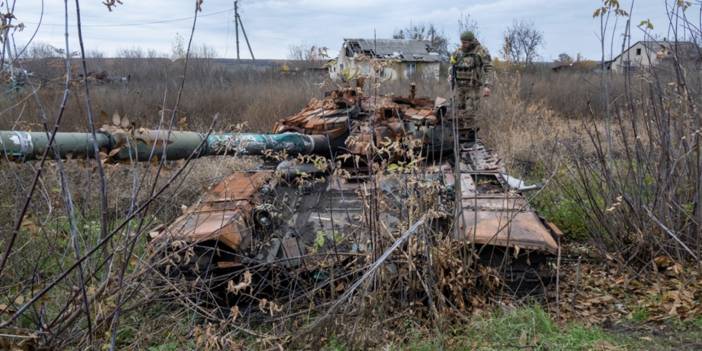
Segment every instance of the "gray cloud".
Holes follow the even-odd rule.
[[[546,45],[542,50],[543,59],[554,59],[560,52],[581,53],[590,58],[599,58],[598,21],[592,18],[592,13],[600,2],[591,0],[487,0],[467,1],[445,0],[356,0],[352,1],[328,0],[241,0],[242,16],[256,55],[261,58],[285,58],[290,45],[306,43],[329,47],[332,53],[337,51],[343,37],[372,37],[376,32],[379,38],[391,36],[393,31],[410,23],[434,23],[451,38],[457,38],[457,19],[461,13],[470,13],[480,26],[481,38],[493,54],[498,54],[504,29],[515,19],[532,20],[545,34]],[[121,48],[143,47],[169,53],[177,32],[187,37],[192,20],[173,21],[165,23],[148,23],[193,16],[194,1],[140,0],[123,0],[124,4],[109,12],[98,0],[81,2],[86,44],[88,48],[114,54]],[[232,12],[214,13],[231,9],[232,0],[206,0],[198,24],[195,41],[215,48],[219,56],[234,56]],[[63,47],[63,0],[44,0],[44,20],[36,40]],[[665,37],[664,1],[656,0],[638,1],[632,19],[634,25],[649,17],[657,26],[657,31]],[[15,35],[19,45],[29,37],[39,19],[41,0],[24,0],[17,3],[16,16],[27,25],[27,29]],[[76,47],[75,28],[71,27],[71,46]],[[71,5],[69,22],[75,24],[75,10]],[[642,38],[641,33],[634,29],[634,40]],[[140,24],[136,26],[122,26],[125,24]]]

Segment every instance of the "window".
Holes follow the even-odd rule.
[[[395,75],[394,70],[392,69],[387,68],[383,68],[381,75],[381,79],[384,80],[392,80]]]
[[[410,78],[415,75],[416,71],[416,63],[414,62],[412,62],[407,64],[407,68],[406,72],[407,78]]]
[[[641,56],[642,52],[642,49],[641,48],[637,48],[636,50],[636,54],[637,56]]]

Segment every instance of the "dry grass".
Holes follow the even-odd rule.
[[[597,74],[556,74],[549,72],[500,72],[493,96],[485,101],[480,135],[499,152],[513,172],[528,177],[546,177],[558,174],[549,191],[560,191],[577,179],[562,169],[576,170],[574,162],[595,158],[598,150],[590,138],[595,129],[603,130],[602,100]],[[188,129],[204,131],[215,113],[221,114],[218,130],[246,121],[250,130],[267,131],[275,120],[299,110],[310,98],[320,96],[326,85],[322,77],[286,74],[279,72],[236,73],[197,60],[187,82],[177,119],[186,117]],[[1,286],[9,297],[0,303],[15,306],[32,294],[33,285],[45,283],[47,275],[55,274],[70,261],[69,235],[56,165],[49,164],[33,202],[10,268],[14,274]],[[196,345],[184,339],[193,325],[197,325],[196,337],[205,335],[204,340],[233,340],[235,344],[241,344],[224,319],[218,325],[193,320],[192,306],[160,302],[158,293],[149,279],[138,275],[149,270],[142,261],[129,266],[133,285],[129,286],[131,312],[143,310],[143,314],[128,313],[123,322],[118,344],[142,348],[167,339],[177,345]],[[181,67],[177,63],[138,65],[131,63],[108,68],[114,73],[134,71],[131,83],[92,86],[94,111],[117,112],[144,127],[157,127],[160,111],[173,105]],[[251,168],[257,161],[226,158],[196,160],[164,195],[155,201],[145,221],[148,227],[170,222],[181,213],[181,206],[193,204],[204,190],[234,170]],[[148,199],[148,190],[156,183],[159,188],[182,163],[168,163],[164,173],[155,181],[152,165],[107,165],[110,225],[124,218],[136,203]],[[90,247],[97,239],[99,193],[96,173],[91,162],[71,161],[65,164],[67,177],[84,234],[81,246]],[[0,164],[0,176],[11,184],[0,189],[0,231],[9,233],[34,170],[33,165]],[[0,101],[0,128],[38,128],[39,105],[24,91]],[[75,86],[62,130],[85,130],[82,89]],[[61,92],[59,84],[48,80],[38,93],[48,116],[55,116]],[[79,284],[77,276],[72,276],[47,298],[49,309],[56,309]],[[441,82],[418,82],[418,96],[448,96],[448,84]],[[379,93],[408,94],[410,82],[395,82],[381,86]],[[81,326],[71,326],[72,335],[66,334],[65,339],[72,345],[88,345]],[[387,306],[376,306],[363,311],[376,320],[384,320]],[[561,209],[563,200],[574,200],[573,194],[564,193],[554,201],[545,201],[547,208]],[[632,129],[626,127],[615,133],[616,155],[625,145],[624,133]],[[107,311],[114,307],[115,294],[102,297],[97,307]],[[363,332],[363,338],[373,339],[379,327],[375,324]],[[118,240],[117,253],[132,234],[126,230]],[[612,101],[622,95],[617,81],[612,83]],[[24,328],[33,328],[38,321],[24,320],[19,325]],[[365,296],[371,306],[384,295]],[[353,333],[342,325],[333,325],[342,333]],[[48,70],[46,74],[57,78],[61,75]],[[95,319],[110,317],[96,312]],[[143,258],[143,251],[138,251],[137,258]],[[582,217],[582,211],[573,214]]]
[[[408,347],[417,331],[451,338],[451,326],[460,326],[473,315],[499,305],[514,312],[469,321],[472,329],[458,331],[456,348],[610,348],[611,336],[577,326],[560,331],[549,311],[562,318],[597,324],[607,319],[660,320],[675,315],[681,320],[699,318],[701,308],[699,258],[702,254],[702,154],[700,106],[702,99],[702,75],[675,62],[672,70],[647,72],[628,81],[621,76],[573,72],[499,70],[493,97],[484,102],[480,136],[500,153],[513,174],[548,182],[534,202],[548,218],[567,230],[559,290],[545,292],[544,307],[518,309],[525,301],[499,293],[493,271],[473,264],[474,248],[442,240],[445,228],[416,225],[416,234],[394,252],[391,265],[377,265],[379,273],[354,295],[347,285],[356,278],[324,279],[336,266],[320,261],[319,277],[301,277],[287,270],[271,284],[271,297],[250,289],[252,303],[237,314],[214,303],[207,273],[194,281],[173,279],[154,266],[167,266],[174,261],[146,248],[149,229],[170,222],[210,186],[235,170],[254,168],[259,160],[234,158],[199,159],[192,162],[163,162],[158,169],[152,164],[106,165],[107,194],[101,194],[95,161],[74,160],[46,165],[5,270],[0,267],[0,323],[17,316],[0,333],[0,347],[105,348],[113,341],[118,348],[167,350],[172,349],[274,348],[287,345],[317,348],[339,336],[350,348],[386,347],[396,341]],[[248,130],[268,131],[275,120],[298,111],[311,97],[319,97],[331,84],[319,73],[264,71],[235,71],[203,59],[191,59],[187,77],[181,77],[184,63],[148,58],[138,51],[126,51],[129,60],[94,60],[88,70],[132,78],[128,83],[91,84],[92,106],[100,125],[116,112],[144,128],[167,127],[172,113],[180,128],[205,132],[215,114],[219,116],[218,132],[246,121]],[[4,91],[0,97],[0,129],[41,129],[41,115],[56,119],[62,94],[63,64],[59,61],[26,62],[37,78],[20,91]],[[401,179],[399,192],[408,194],[400,206],[394,206],[385,193],[363,195],[369,218],[394,211],[407,212],[407,219],[395,231],[384,226],[368,227],[374,249],[388,247],[411,223],[444,210],[439,182],[429,182],[417,173]],[[37,165],[0,164],[0,233],[12,233]],[[77,78],[73,83],[61,131],[86,131],[85,88]],[[418,82],[418,96],[449,96],[447,82]],[[370,94],[408,94],[409,82],[384,83]],[[115,234],[102,250],[91,253],[78,269],[68,268],[107,233]],[[345,269],[369,274],[367,263],[376,259],[376,255],[356,258]],[[54,283],[52,289],[22,314],[16,310]],[[301,282],[330,283],[329,294]],[[100,218],[99,202],[107,198],[108,218]],[[181,80],[186,82],[182,100],[173,112]],[[699,38],[699,28],[689,25],[682,29]],[[151,202],[153,190],[168,186],[167,190]],[[8,234],[0,236],[0,248],[7,247]],[[337,293],[346,290],[349,299],[338,299]],[[420,156],[406,149],[408,161]],[[445,340],[437,340],[439,349],[448,346]],[[74,79],[81,70],[74,64]],[[137,205],[150,204],[136,212]]]
[[[321,95],[320,84],[325,81],[316,73],[302,72],[289,73],[274,71],[248,72],[229,69],[195,59],[191,64],[177,115],[178,120],[187,118],[186,128],[197,130],[206,130],[215,114],[220,113],[219,129],[246,121],[251,129],[259,131],[268,131],[277,119],[299,111],[310,98]],[[131,75],[129,83],[93,83],[91,94],[95,113],[104,117],[98,117],[98,122],[107,123],[107,117],[116,112],[143,127],[156,128],[159,124],[159,111],[166,109],[166,124],[176,97],[182,72],[182,63],[165,60],[154,61],[142,59],[141,63],[124,60],[100,64],[93,62],[89,70],[99,72],[105,69],[110,75],[121,76]],[[28,86],[17,93],[8,93],[0,98],[0,129],[38,129],[41,107],[31,95],[31,90]],[[57,114],[62,92],[62,66],[53,64],[44,69],[33,82],[34,88],[38,88],[38,97],[48,117],[53,119]],[[66,108],[66,113],[62,124],[63,130],[86,130],[84,92],[79,81],[75,81],[74,88]],[[27,66],[39,65],[31,62]]]

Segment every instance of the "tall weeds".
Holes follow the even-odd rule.
[[[273,68],[260,71],[244,71],[196,57],[190,64],[183,98],[177,112],[178,120],[184,120],[180,127],[204,132],[213,114],[220,113],[220,128],[248,121],[248,129],[268,132],[275,120],[299,111],[311,97],[320,96],[320,83],[324,83],[324,77],[316,72],[286,72]],[[117,81],[109,83],[91,82],[91,96],[98,124],[107,122],[115,112],[142,127],[156,128],[160,119],[160,114],[164,107],[173,104],[182,74],[182,62],[165,59],[138,57],[126,57],[117,59],[88,59],[89,72],[106,72],[113,77],[130,77],[128,82]],[[39,129],[34,121],[40,112],[33,98],[33,89],[26,87],[16,92],[10,92],[0,95],[0,129]],[[54,116],[63,91],[59,90],[65,67],[60,65],[60,60],[44,59],[22,63],[30,70],[36,70],[34,78],[36,93],[45,104],[48,116]],[[67,102],[62,130],[85,130],[84,115],[86,109],[80,104],[85,99],[80,87],[82,83],[78,78],[79,66],[73,64],[74,78],[72,95]]]
[[[680,2],[671,5],[668,10],[674,35],[671,39],[673,50],[662,64],[624,73],[625,85],[620,95],[608,97],[610,116],[605,124],[594,122],[600,118],[593,116],[582,120],[580,130],[587,136],[588,142],[568,147],[571,162],[567,170],[568,180],[561,183],[561,190],[579,205],[586,216],[592,242],[601,250],[615,256],[620,263],[637,267],[652,264],[655,258],[663,256],[682,262],[699,262],[702,248],[702,148],[700,137],[701,118],[700,113],[700,91],[699,49],[692,53],[680,43],[682,37],[700,38],[699,27],[687,20],[684,4]],[[616,73],[603,76],[604,80],[612,80]]]

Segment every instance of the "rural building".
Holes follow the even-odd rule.
[[[372,77],[376,75],[376,70],[372,67],[376,65],[380,78],[385,80],[411,79],[416,77],[429,78],[438,80],[440,76],[442,57],[439,53],[432,50],[431,42],[427,40],[387,39],[345,39],[338,57],[329,69],[331,78],[337,80],[353,77],[364,76]],[[379,62],[381,67],[377,67]]]
[[[567,72],[585,73],[594,72],[598,69],[601,68],[601,64],[595,61],[585,60],[581,60],[577,61],[563,63],[561,62],[556,62],[551,68],[552,71],[556,73]]]
[[[671,61],[676,57],[685,63],[700,65],[700,49],[695,43],[689,42],[648,41],[639,41],[631,46],[618,56],[607,63],[607,68],[615,72],[620,72],[635,71],[660,65]]]

